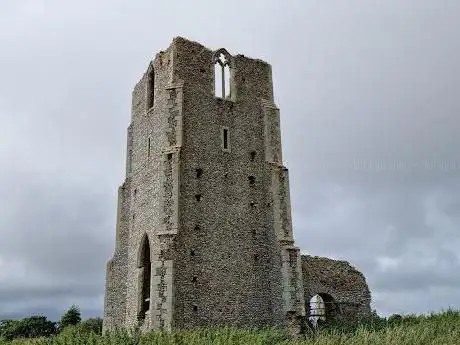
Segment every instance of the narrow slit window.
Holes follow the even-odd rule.
[[[219,63],[215,63],[214,67],[215,79],[215,96],[218,97],[222,97],[222,91],[225,86],[226,85],[223,86],[222,80],[223,70],[220,64]]]
[[[230,68],[228,64],[226,64],[223,69],[224,70],[223,79],[224,86],[223,91],[223,97],[228,98],[230,97]]]
[[[151,155],[151,139],[149,136],[148,141],[148,151],[147,155],[149,159]]]
[[[224,149],[228,149],[228,129],[224,129],[223,132],[223,141]]]
[[[151,66],[148,74],[147,89],[147,110],[151,109],[153,107],[154,103],[154,99],[155,79],[155,75],[153,67]]]
[[[227,127],[223,127],[221,132],[222,142],[222,149],[225,151],[230,151],[230,132],[228,128]]]

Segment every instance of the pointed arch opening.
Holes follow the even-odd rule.
[[[230,98],[231,94],[231,88],[230,65],[231,56],[223,47],[214,53],[213,57],[215,82],[214,89],[216,97],[224,98],[225,99]]]
[[[145,319],[146,315],[150,309],[150,302],[151,280],[151,256],[150,245],[147,234],[143,236],[140,247],[139,252],[138,266],[140,270],[140,289],[139,294],[140,304],[139,319]]]

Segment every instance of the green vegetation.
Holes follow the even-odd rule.
[[[66,332],[67,328],[72,328],[72,332],[77,332],[81,335],[86,334],[102,335],[102,318],[91,318],[82,322],[79,308],[73,304],[65,313],[61,318],[60,322],[53,322],[49,320],[44,316],[35,316],[29,317],[19,320],[4,320],[0,321],[0,345],[7,344],[27,344],[31,341],[26,341],[22,342],[18,341],[10,342],[17,339],[27,339],[48,338],[50,339]]]
[[[376,315],[351,323],[336,322],[323,325],[318,331],[305,327],[303,338],[295,341],[282,332],[268,329],[255,331],[239,329],[206,329],[190,331],[166,332],[153,332],[142,336],[138,331],[132,334],[122,331],[110,334],[102,335],[100,331],[101,319],[92,319],[68,326],[51,336],[32,339],[0,340],[0,345],[23,345],[27,344],[46,345],[82,344],[107,345],[170,345],[174,344],[187,345],[209,344],[230,345],[282,345],[338,345],[342,344],[347,345],[426,345],[431,344],[456,345],[460,344],[460,311],[449,310],[440,313],[420,316],[411,315],[403,316],[395,315],[388,318],[381,318]],[[4,328],[0,327],[0,335],[5,338],[3,332]]]
[[[68,326],[74,326],[80,323],[81,321],[81,315],[80,311],[78,307],[74,305],[72,305],[65,313],[61,318],[60,323],[59,325],[61,329],[63,329]]]

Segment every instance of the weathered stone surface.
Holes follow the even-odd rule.
[[[339,310],[339,315],[345,319],[349,319],[368,314],[372,311],[370,309],[371,295],[366,280],[363,274],[346,261],[333,260],[329,258],[305,255],[302,255],[302,271],[304,286],[304,298],[306,305],[307,315],[310,315],[309,303],[312,297],[318,294],[326,294],[332,297]]]
[[[221,98],[214,96],[214,52],[197,43],[177,37],[167,50],[158,54],[134,89],[131,122],[128,131],[126,182],[120,195],[116,251],[108,265],[104,325],[104,329],[140,326],[142,330],[216,326],[220,325],[249,327],[287,325],[288,319],[305,313],[304,294],[299,250],[294,244],[291,220],[288,173],[282,162],[280,111],[273,102],[271,67],[268,63],[239,55],[227,57],[230,68],[230,98]],[[140,250],[145,235],[149,239],[151,264],[150,310],[139,317],[142,306],[143,273]],[[223,143],[224,129],[228,130],[227,147]],[[148,99],[152,86],[154,90],[153,102]]]
[[[131,120],[127,134],[126,178],[119,190],[115,253],[107,266],[103,329],[139,327],[143,330],[219,326],[286,326],[294,330],[299,316],[303,316],[312,296],[318,293],[329,294],[340,307],[342,315],[349,317],[370,312],[370,294],[364,277],[346,262],[300,255],[299,248],[295,247],[292,228],[288,169],[283,166],[280,127],[280,112],[274,103],[271,67],[268,63],[240,55],[232,56],[222,49],[230,68],[230,97],[222,98],[214,96],[214,62],[216,53],[197,43],[177,37],[166,51],[158,53],[133,91]]]

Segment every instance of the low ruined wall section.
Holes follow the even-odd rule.
[[[333,260],[328,258],[302,255],[302,270],[304,286],[304,296],[306,307],[306,315],[310,316],[310,301],[313,296],[322,293],[330,295],[338,305],[340,318],[351,319],[364,315],[368,315],[371,311],[370,307],[371,295],[364,275],[346,261]]]

